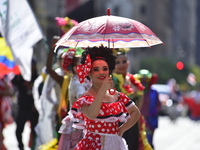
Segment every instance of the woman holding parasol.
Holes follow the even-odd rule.
[[[84,95],[77,100],[72,107],[69,113],[70,118],[74,123],[73,127],[80,129],[84,129],[85,134],[83,139],[76,145],[75,150],[84,150],[88,149],[92,150],[101,149],[108,150],[112,149],[119,150],[128,150],[125,142],[122,137],[123,133],[136,123],[140,116],[140,112],[136,105],[124,94],[113,90],[109,92],[109,89],[113,88],[113,81],[110,76],[115,67],[115,57],[110,49],[106,47],[101,46],[99,47],[87,48],[82,55],[81,64],[77,68],[80,83],[83,82],[85,78],[89,78],[92,82],[92,86],[84,94]],[[124,122],[119,128],[118,124],[119,122]]]

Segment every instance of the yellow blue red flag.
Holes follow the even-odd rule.
[[[15,74],[20,74],[20,72],[18,66],[15,64],[13,56],[11,51],[9,47],[7,46],[5,41],[4,38],[0,38],[0,75],[4,75],[8,74],[12,72]]]

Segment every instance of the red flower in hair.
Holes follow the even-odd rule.
[[[77,70],[80,83],[83,83],[87,75],[88,76],[89,75],[91,68],[91,61],[89,53],[86,57],[85,63],[77,66],[76,68]]]

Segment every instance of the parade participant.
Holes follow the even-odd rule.
[[[63,72],[61,75],[55,71],[52,67],[53,58],[54,54],[54,50],[56,42],[60,39],[55,38],[57,37],[55,35],[52,40],[51,48],[47,58],[47,61],[46,65],[48,74],[58,83],[61,89],[60,99],[58,103],[59,103],[58,110],[57,110],[59,122],[66,116],[68,109],[69,105],[68,107],[68,87],[70,80],[70,78],[72,74],[68,70],[63,70],[63,58],[63,54],[61,57],[62,60],[59,61],[61,61],[61,65],[60,67]],[[61,48],[64,49],[64,48],[65,47]]]
[[[141,110],[142,115],[144,116],[146,128],[146,134],[148,141],[152,147],[153,148],[154,148],[153,139],[154,132],[155,130],[158,126],[158,121],[159,111],[161,107],[161,104],[158,96],[158,92],[154,89],[153,90],[152,85],[156,83],[158,79],[158,78],[157,74],[153,73],[152,74],[149,70],[143,69],[142,69],[138,72],[137,76],[138,78],[145,87],[144,94],[144,101]]]
[[[64,53],[63,68],[67,71],[71,70],[73,75],[71,77],[68,89],[69,95],[70,109],[73,104],[86,90],[90,88],[91,84],[89,80],[84,80],[86,81],[82,84],[79,82],[77,73],[76,66],[80,64],[80,61],[83,50],[82,48],[77,48],[75,49],[69,48],[65,54]],[[72,127],[73,121],[72,123],[69,119],[69,116],[66,116],[62,121],[62,125],[59,131],[60,134],[61,132],[61,136],[59,142],[58,150],[74,150],[74,148],[78,142],[82,139],[83,135],[83,131],[80,129],[75,129]]]
[[[137,77],[133,74],[128,73],[129,62],[126,53],[131,49],[125,48],[119,48],[121,49],[117,49],[113,50],[116,56],[117,56],[116,61],[116,65],[115,70],[113,74],[113,79],[115,84],[115,88],[119,91],[120,91],[126,94],[131,100],[135,102],[138,108],[141,109],[143,104],[143,91],[145,87],[143,86]],[[141,116],[137,123],[131,128],[125,132],[123,136],[127,142],[129,149],[130,150],[150,150],[152,149],[150,145],[147,140],[146,136],[145,125],[144,121],[143,116]]]
[[[30,146],[32,150],[33,149],[35,148],[35,143],[36,133],[34,129],[38,122],[38,118],[39,116],[38,112],[35,107],[32,92],[33,84],[35,80],[38,76],[37,70],[36,65],[37,67],[37,63],[35,59],[32,59],[31,72],[31,81],[25,81],[21,75],[15,75],[15,76],[12,80],[12,82],[13,86],[17,88],[18,93],[17,97],[18,103],[17,102],[18,108],[18,112],[16,118],[16,135],[18,143],[18,146],[20,150],[24,150],[24,146],[22,138],[22,134],[24,129],[25,123],[28,121],[30,121],[31,125],[31,130],[29,144],[29,148]]]
[[[56,51],[57,54],[56,59],[56,63],[53,64],[53,63],[55,44],[59,39],[61,37],[57,36],[54,36],[52,40],[50,52],[48,54],[47,58],[46,69],[48,74],[45,80],[45,82],[43,86],[42,95],[41,94],[40,98],[42,101],[42,106],[43,110],[40,116],[38,126],[37,124],[36,130],[38,134],[38,145],[40,150],[54,149],[56,150],[58,146],[58,142],[61,135],[57,133],[59,129],[61,124],[61,120],[66,116],[68,109],[68,87],[70,79],[70,75],[69,72],[64,71],[62,67],[63,57],[62,57],[66,48],[62,47],[59,47]]]
[[[11,106],[10,97],[13,96],[13,91],[11,85],[7,82],[6,77],[7,76],[0,75],[0,149],[2,150],[6,150],[6,148],[3,142],[4,142],[3,129],[8,125],[12,123],[13,123],[13,119],[11,111]]]
[[[80,82],[83,83],[85,78],[89,78],[92,82],[92,86],[84,94],[84,95],[77,100],[72,107],[69,113],[70,119],[74,122],[73,127],[81,129],[85,129],[84,134],[85,132],[84,138],[76,145],[75,150],[87,150],[85,149],[95,150],[99,149],[109,150],[113,149],[118,150],[128,150],[125,142],[122,137],[123,133],[136,123],[140,116],[140,111],[136,106],[126,95],[122,93],[112,89],[114,84],[112,79],[110,76],[115,67],[115,57],[110,49],[106,47],[100,46],[101,47],[86,48],[82,55],[81,65],[77,66],[77,70]],[[119,128],[118,124],[119,122],[124,122]]]
[[[125,93],[138,107],[140,109],[142,105],[143,101],[143,92],[144,88],[138,79],[135,78],[133,74],[128,73],[129,62],[126,53],[131,49],[120,48],[122,49],[115,49],[113,50],[115,55],[117,56],[116,60],[116,64],[115,69],[113,75],[113,79],[115,84],[115,88],[119,91]],[[123,134],[123,139],[124,137],[128,145],[129,150],[138,150],[139,148],[139,136],[140,138],[139,127],[138,122]]]
[[[34,99],[34,103],[36,108],[39,113],[39,116],[42,112],[43,114],[42,109],[42,103],[40,97],[42,93],[42,89],[46,78],[48,74],[47,75],[46,68],[47,67],[43,67],[42,70],[41,74],[38,76],[34,82],[32,90],[33,97]]]
[[[41,150],[46,150],[46,147],[56,147],[58,142],[58,138],[59,134],[58,133],[58,129],[57,125],[59,121],[60,123],[60,118],[58,121],[58,108],[60,103],[61,88],[59,84],[52,78],[50,74],[49,75],[47,71],[45,68],[45,72],[48,74],[45,77],[44,75],[45,79],[42,88],[42,92],[40,96],[38,101],[42,102],[41,103],[41,109],[38,123],[35,129],[37,133],[37,138],[36,142],[37,146],[41,148]],[[56,55],[56,61],[53,65],[52,68],[58,75],[62,76],[64,75],[64,71],[62,68],[62,53],[63,55],[65,49],[61,48],[57,50]],[[52,52],[54,49],[55,43],[52,42]],[[54,39],[58,40],[60,36],[54,36]]]
[[[58,63],[54,64],[53,68],[52,65],[52,60],[53,58],[55,45],[57,41],[58,41],[60,37],[58,36],[54,36],[51,44],[51,48],[47,59],[47,64],[46,64],[49,75],[48,75],[46,80],[46,84],[44,84],[43,96],[41,98],[46,99],[53,105],[49,105],[49,106],[53,112],[49,114],[54,116],[51,120],[47,118],[46,119],[47,121],[51,121],[52,123],[51,124],[56,122],[56,125],[48,125],[49,127],[53,129],[52,132],[49,130],[50,134],[49,138],[45,138],[46,134],[42,134],[45,136],[41,142],[42,145],[40,146],[41,150],[46,150],[45,147],[57,149],[57,145],[59,137],[58,131],[60,127],[61,123],[60,125],[61,120],[65,117],[69,108],[68,101],[67,96],[68,98],[68,87],[70,80],[70,76],[71,76],[70,72],[64,72],[61,66],[62,62],[62,57],[60,57],[65,47],[60,47],[56,50],[58,58],[57,56]],[[55,20],[58,27],[60,31],[60,36],[64,35],[66,32],[74,26],[78,24],[78,22],[68,17],[63,18],[59,17],[56,17]],[[56,132],[54,132],[54,131],[56,127]],[[59,67],[55,69],[56,66]],[[55,111],[57,111],[55,116]],[[42,122],[46,122],[45,120]]]

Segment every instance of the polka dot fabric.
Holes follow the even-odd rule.
[[[80,83],[83,83],[86,77],[87,76],[88,76],[91,69],[91,61],[89,53],[86,57],[85,63],[77,66],[76,68],[77,70]]]
[[[128,113],[127,108],[135,104],[124,94],[119,92],[119,98],[117,101],[113,102],[103,102],[98,115],[96,119],[92,120],[85,117],[83,113],[81,111],[81,107],[84,105],[90,105],[94,101],[94,97],[86,95],[78,99],[74,104],[71,111],[70,112],[72,115],[72,120],[76,121],[76,125],[78,121],[83,123],[84,120],[84,128],[86,129],[86,133],[84,138],[80,141],[75,150],[94,150],[101,149],[102,141],[99,134],[118,134],[118,122],[126,121],[128,117],[126,117],[127,115],[126,114]],[[93,144],[90,143],[95,143]]]
[[[74,150],[101,150],[101,144],[102,146],[101,141],[101,136],[97,134],[88,132],[83,139],[79,142]]]

